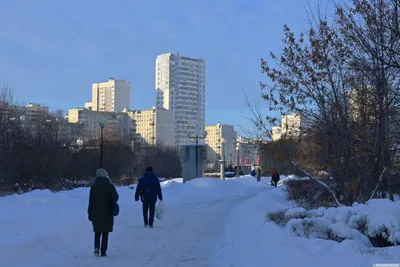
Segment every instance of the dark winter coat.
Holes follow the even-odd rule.
[[[255,170],[252,170],[251,174],[254,178],[256,175],[256,174]]]
[[[280,180],[280,176],[278,172],[275,170],[273,175],[272,176],[272,180],[276,183]]]
[[[114,218],[112,211],[112,199],[118,202],[119,196],[114,185],[110,181],[107,177],[96,177],[95,181],[90,190],[89,203],[88,212],[89,218],[92,222],[94,232],[113,232]]]
[[[161,186],[158,178],[155,174],[154,172],[146,172],[139,180],[138,184],[136,188],[135,196],[135,200],[138,201],[140,196],[141,201],[154,202],[158,201],[157,200],[157,196],[161,201],[163,197],[162,195]]]

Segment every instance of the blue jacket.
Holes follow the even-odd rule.
[[[158,177],[153,173],[155,172],[146,172],[139,180],[139,181],[136,188],[135,196],[135,200],[138,201],[140,196],[142,201],[155,202],[157,201],[157,195],[160,200],[164,199],[163,198],[162,195],[161,186]]]

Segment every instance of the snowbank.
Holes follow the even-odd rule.
[[[302,208],[296,208],[288,209],[285,213],[285,219],[287,223],[286,229],[296,235],[310,237],[310,234],[318,238],[333,240],[340,242],[347,239],[352,239],[360,241],[365,245],[370,247],[375,246],[385,246],[396,245],[400,243],[400,202],[395,202],[385,199],[376,199],[368,201],[365,205],[355,203],[352,207],[344,207],[313,210],[307,211]],[[305,230],[309,233],[308,235]]]
[[[242,266],[297,266],[318,267],[323,266],[338,267],[351,267],[355,266],[370,267],[375,263],[395,263],[399,262],[400,247],[373,248],[369,239],[348,225],[362,223],[363,214],[371,217],[370,224],[371,229],[380,229],[374,226],[383,224],[392,229],[396,226],[395,220],[400,214],[398,210],[399,203],[388,203],[384,201],[374,200],[364,205],[358,205],[353,208],[326,209],[320,208],[316,210],[306,211],[301,208],[291,208],[285,198],[284,186],[277,189],[273,188],[264,191],[248,201],[242,203],[228,219],[226,229],[224,233],[224,241],[219,251],[215,254],[216,260],[215,266],[223,267]],[[283,210],[283,215],[290,219],[288,225],[284,228],[274,223],[266,220],[266,213],[278,212]],[[341,242],[323,239],[323,234],[334,235],[339,239],[345,239]],[[320,236],[313,234],[309,231],[312,223],[321,230],[317,232]],[[297,230],[297,235],[293,233],[290,228]]]

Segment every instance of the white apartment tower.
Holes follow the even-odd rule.
[[[121,112],[125,109],[130,110],[130,83],[125,80],[115,80],[114,78],[110,78],[107,82],[94,83],[92,86],[92,100],[91,109],[94,111],[119,112]],[[90,106],[90,103],[86,103],[85,105]]]
[[[158,56],[156,60],[156,78],[155,82],[157,94],[156,105],[157,108],[163,108],[172,111],[173,115],[174,134],[175,144],[177,145],[193,143],[193,136],[203,136],[205,127],[205,59],[195,59],[181,56],[179,53],[167,53]]]
[[[303,134],[308,125],[307,121],[305,117],[299,114],[293,113],[294,114],[283,115],[281,121],[281,126],[272,127],[272,141],[276,141],[282,138],[299,138],[301,134]]]
[[[222,124],[218,123],[217,125],[213,126],[209,126],[205,127],[206,133],[207,133],[206,137],[205,142],[208,148],[207,155],[207,162],[213,163],[225,157],[226,165],[232,165],[236,154],[235,152],[236,142],[236,134],[232,125]]]

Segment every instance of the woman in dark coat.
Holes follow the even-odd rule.
[[[94,252],[96,256],[99,256],[101,250],[101,257],[107,256],[106,252],[108,247],[108,237],[110,232],[113,232],[114,218],[112,211],[112,199],[117,203],[119,196],[114,185],[110,182],[107,171],[103,169],[98,169],[96,173],[97,177],[94,183],[91,187],[90,191],[88,211],[88,216],[93,225],[93,230],[95,234],[95,238],[94,245],[95,249]],[[100,245],[100,238],[101,240],[101,248]]]

